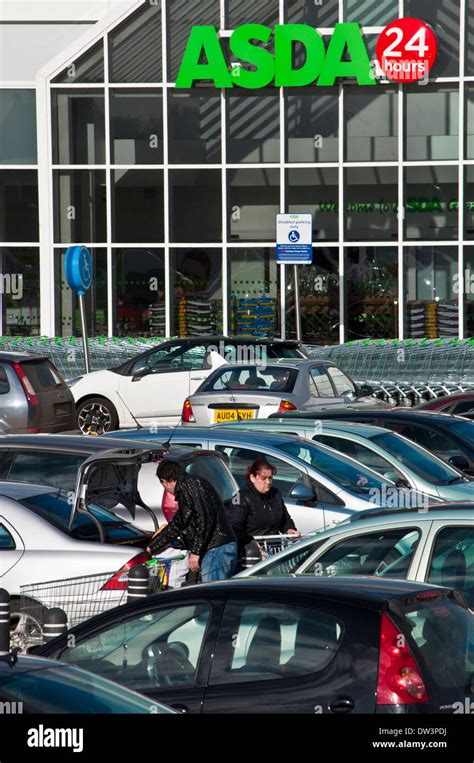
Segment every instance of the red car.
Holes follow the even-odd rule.
[[[470,418],[474,418],[474,389],[469,391],[452,394],[437,398],[416,406],[413,410],[435,411],[439,413],[448,413],[460,415]]]

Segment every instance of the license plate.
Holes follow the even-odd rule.
[[[255,411],[246,409],[224,409],[220,410],[214,410],[214,423],[223,423],[231,421],[246,420],[253,419]]]

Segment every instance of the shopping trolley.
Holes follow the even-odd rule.
[[[242,568],[245,569],[284,550],[289,546],[302,540],[302,537],[289,535],[276,535],[254,536],[253,540],[246,546],[246,552],[245,556],[241,561]]]

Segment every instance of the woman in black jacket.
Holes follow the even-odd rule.
[[[239,556],[245,555],[245,547],[252,543],[255,536],[274,535],[283,534],[300,536],[286,507],[282,496],[279,490],[273,486],[273,478],[276,473],[276,468],[264,459],[257,459],[246,470],[247,484],[232,500],[231,519],[233,529],[236,535],[239,547]],[[249,548],[249,554],[256,554]]]

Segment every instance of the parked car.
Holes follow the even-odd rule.
[[[230,360],[250,362],[278,358],[306,358],[306,354],[298,342],[247,337],[205,336],[198,338],[171,340],[151,348],[115,368],[97,371],[68,380],[76,405],[77,426],[84,434],[92,430],[102,434],[112,430],[134,426],[137,422],[148,427],[158,418],[162,424],[173,424],[179,421],[184,399],[194,392],[214,369]]]
[[[11,707],[10,713],[31,714],[148,714],[168,714],[176,712],[157,702],[151,703],[150,699],[107,679],[71,665],[39,657],[13,655],[11,666],[4,660],[0,660],[0,702],[4,708]]]
[[[34,650],[38,654],[58,659],[111,679],[180,710],[195,713],[309,713],[314,714],[381,713],[453,713],[456,701],[463,708],[467,695],[470,700],[473,665],[473,619],[461,595],[447,589],[411,582],[378,578],[341,577],[329,579],[309,576],[296,578],[265,578],[239,579],[166,592],[94,618],[72,629],[74,648],[65,634]]]
[[[74,435],[13,435],[0,438],[0,482],[6,480],[48,485],[75,493],[79,468],[88,457],[113,449],[134,450],[143,445],[136,440],[122,439],[118,441],[109,437],[90,437]],[[136,478],[137,493],[135,504],[135,516],[131,516],[128,510],[116,503],[114,509],[124,518],[147,530],[153,530],[155,526],[166,522],[162,509],[164,494],[163,488],[156,476],[156,462],[138,464],[138,474],[130,477],[130,486]],[[167,455],[179,459],[184,471],[204,477],[210,481],[223,500],[229,500],[238,488],[222,457],[216,452],[193,452],[185,448],[165,448]],[[122,476],[115,470],[113,460],[107,467],[107,475],[101,480],[110,486]],[[174,430],[163,428],[163,442],[169,439]],[[141,500],[152,510],[152,515],[140,504]],[[161,447],[161,443],[155,438],[155,447]]]
[[[396,433],[380,427],[350,422],[328,421],[314,422],[310,419],[306,420],[287,417],[280,421],[273,419],[249,422],[233,422],[232,427],[239,431],[265,431],[292,434],[324,444],[358,461],[384,477],[390,479],[400,486],[410,488],[432,496],[436,496],[446,501],[474,501],[474,482],[458,470],[443,461],[412,441]]]
[[[216,423],[226,423],[233,420],[250,420],[258,418],[266,418],[271,414],[291,410],[323,410],[352,402],[355,407],[357,402],[364,407],[389,407],[380,400],[369,397],[374,390],[366,384],[361,389],[337,366],[327,361],[315,360],[285,361],[269,364],[229,364],[214,371],[184,403],[182,413],[182,425],[196,424],[204,426]]]
[[[0,352],[0,433],[17,433],[60,432],[75,429],[75,408],[73,396],[62,376],[48,357],[24,353]]]
[[[426,501],[426,496],[397,487],[393,481],[382,477],[372,470],[324,445],[293,436],[250,431],[242,432],[233,427],[192,427],[175,429],[171,436],[173,446],[180,445],[217,451],[223,454],[240,489],[246,484],[246,468],[256,459],[265,457],[278,469],[272,484],[280,490],[298,530],[305,532],[325,529],[359,511],[378,505],[404,506]],[[118,443],[123,436],[137,440],[162,441],[170,430],[157,428],[152,430],[141,430],[114,433],[114,438]],[[435,502],[437,498],[428,499]]]
[[[428,411],[435,411],[441,413],[448,413],[456,415],[460,415],[471,418],[474,417],[474,390],[470,390],[464,392],[454,393],[430,400],[424,403],[417,405],[413,410]]]
[[[467,420],[463,417],[446,414],[402,409],[371,411],[344,410],[324,411],[316,414],[293,412],[280,415],[285,418],[289,416],[316,419],[323,421],[334,421],[339,420],[371,424],[387,428],[400,434],[417,443],[447,463],[469,475],[474,475],[474,422]]]
[[[327,577],[342,575],[372,575],[387,578],[400,578],[455,588],[463,593],[470,606],[474,610],[474,505],[447,503],[435,506],[424,512],[411,509],[400,511],[376,509],[361,513],[355,519],[342,523],[337,527],[306,540],[294,544],[286,550],[239,573],[237,577],[298,574]]]

